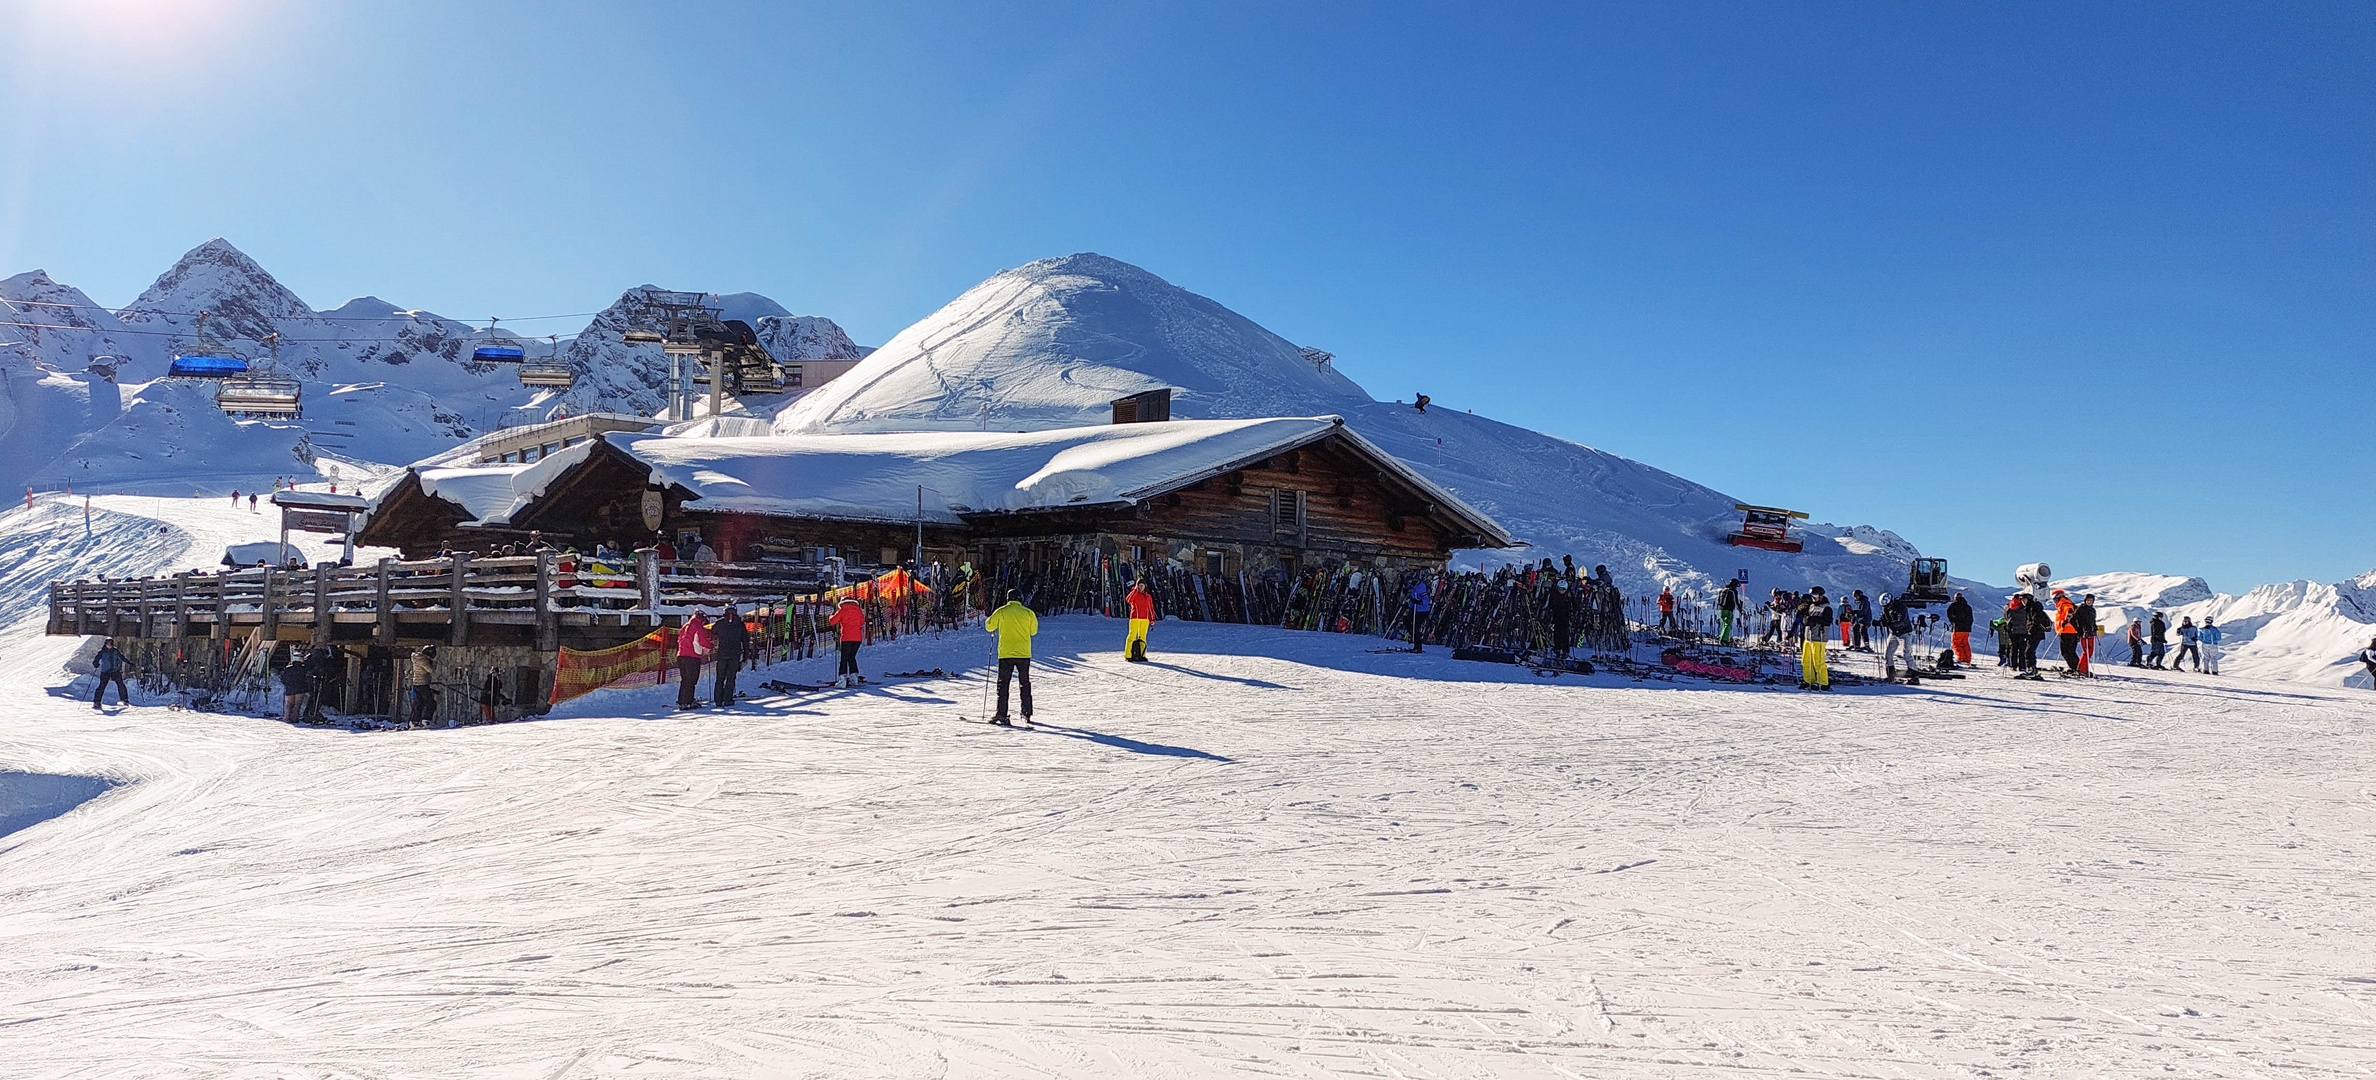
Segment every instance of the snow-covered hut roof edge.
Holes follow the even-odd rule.
[[[655,481],[677,485],[698,498],[705,509],[906,523],[916,520],[915,489],[925,488],[924,519],[954,525],[970,515],[1064,510],[1099,505],[1131,504],[1332,436],[1345,439],[1496,546],[1514,543],[1499,523],[1344,426],[1341,416],[1316,416],[1095,425],[1027,432],[918,432],[806,434],[726,437],[605,436],[614,446],[652,467]]]
[[[549,484],[602,447],[650,468],[652,483],[680,487],[706,511],[881,522],[956,525],[982,514],[1030,513],[1133,504],[1331,437],[1342,438],[1494,547],[1515,545],[1501,524],[1346,427],[1340,416],[1315,416],[1086,426],[1027,432],[918,432],[713,436],[606,433],[531,464],[456,464],[449,455],[413,466],[423,493],[462,508],[472,525],[506,525],[544,493]]]

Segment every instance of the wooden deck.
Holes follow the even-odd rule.
[[[52,635],[104,635],[132,639],[244,636],[261,626],[265,640],[369,640],[383,644],[428,637],[459,646],[471,644],[474,628],[507,628],[504,638],[525,634],[538,650],[549,652],[580,637],[616,637],[620,628],[647,628],[675,621],[698,607],[774,602],[814,595],[830,587],[826,568],[805,564],[665,561],[648,551],[598,570],[582,558],[565,571],[558,554],[491,558],[457,557],[420,561],[385,559],[369,566],[247,569],[134,580],[57,582],[50,586],[47,632]]]

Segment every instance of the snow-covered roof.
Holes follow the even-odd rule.
[[[1083,426],[1024,433],[924,432],[733,437],[607,436],[613,445],[652,468],[654,481],[677,485],[699,498],[699,510],[910,523],[918,518],[918,488],[922,488],[924,520],[955,525],[972,513],[1040,511],[1131,503],[1332,436],[1348,439],[1448,512],[1466,518],[1491,541],[1509,542],[1499,524],[1343,427],[1336,416]]]
[[[1490,543],[1506,545],[1512,541],[1500,524],[1344,427],[1337,416],[1091,425],[1036,432],[960,432],[735,436],[609,433],[529,464],[424,462],[413,469],[425,494],[461,507],[472,526],[507,525],[555,480],[605,443],[650,468],[652,483],[680,487],[695,498],[701,511],[906,523],[917,521],[919,487],[924,521],[960,525],[967,515],[1125,505],[1334,436],[1349,441],[1450,515],[1462,518]]]
[[[587,457],[595,444],[590,441],[571,446],[528,464],[497,463],[415,468],[423,493],[460,506],[470,518],[461,524],[476,526],[501,525],[543,493],[548,483]]]

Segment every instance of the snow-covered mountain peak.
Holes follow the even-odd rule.
[[[753,325],[761,345],[779,362],[806,360],[861,360],[867,353],[830,319],[820,316],[779,315],[762,317]]]
[[[2149,609],[2167,609],[2211,599],[2215,594],[2203,578],[2131,572],[2112,572],[2060,579],[2053,582],[2051,587],[2064,590],[2074,597],[2089,594],[2097,596],[2100,606],[2135,607]]]
[[[217,337],[259,340],[275,331],[277,321],[311,319],[313,310],[246,254],[218,236],[187,252],[119,315],[129,325],[187,327],[194,322],[186,313],[205,312],[209,314],[208,331]]]
[[[352,299],[337,307],[321,313],[323,317],[338,319],[379,318],[406,318],[418,313],[412,310],[401,308],[376,296],[367,295]]]
[[[849,373],[804,398],[779,420],[779,431],[866,431],[973,428],[990,415],[1001,428],[1046,428],[1105,421],[1111,400],[1150,389],[1171,387],[1175,418],[1209,418],[1326,414],[1371,401],[1360,387],[1330,367],[1308,361],[1297,346],[1208,298],[1190,292],[1138,267],[1102,255],[1084,253],[1032,262],[994,275],[892,338]]]

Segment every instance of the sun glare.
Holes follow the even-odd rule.
[[[122,59],[142,59],[223,48],[253,29],[264,5],[248,0],[30,0],[20,11],[28,37],[49,47],[87,55],[110,56]]]

